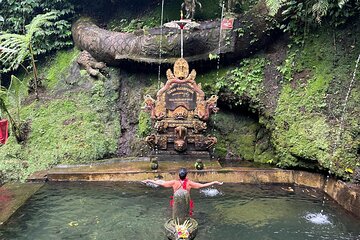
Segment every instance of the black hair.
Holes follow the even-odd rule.
[[[187,175],[187,171],[186,168],[181,168],[179,171],[179,177],[182,181],[183,180],[185,179]]]

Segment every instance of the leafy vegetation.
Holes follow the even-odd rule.
[[[6,72],[12,70],[16,70],[29,56],[34,77],[33,81],[36,98],[38,98],[38,83],[39,85],[38,71],[35,62],[35,53],[33,49],[32,40],[35,35],[40,31],[42,26],[49,24],[51,20],[54,20],[56,16],[54,11],[49,13],[38,15],[32,20],[30,24],[25,26],[26,30],[25,35],[9,33],[7,33],[0,35],[0,47],[9,50],[0,52],[0,63],[4,66],[8,65],[1,71]]]
[[[67,47],[72,46],[71,35],[71,21],[75,12],[74,10],[74,6],[71,1],[67,0],[46,1],[38,0],[20,0],[16,1],[10,0],[0,0],[0,16],[2,16],[3,22],[0,18],[0,31],[15,33],[21,35],[25,34],[26,30],[25,26],[29,24],[34,17],[40,14],[44,14],[53,10],[56,19],[54,22],[47,24],[39,31],[37,31],[32,40],[33,50],[35,55],[42,54]]]
[[[54,96],[46,101],[36,101],[21,107],[20,112],[20,118],[25,120],[30,123],[31,130],[26,141],[20,144],[15,141],[15,137],[12,133],[6,145],[0,147],[0,182],[12,180],[22,180],[35,171],[43,170],[57,164],[88,162],[112,156],[116,153],[117,147],[117,140],[120,133],[120,129],[118,115],[113,103],[118,99],[117,85],[117,79],[105,78],[100,80],[94,81],[87,76],[82,76],[78,73],[79,78],[78,81],[86,81],[86,87],[73,92],[72,88],[59,82],[64,80],[60,77],[53,80],[59,81],[54,83]],[[47,65],[42,71],[49,72],[51,68],[56,66],[60,57],[65,52],[60,52],[58,56],[53,58],[52,63]],[[58,73],[60,76],[69,70],[63,67]],[[16,111],[15,107],[11,107],[11,112]]]
[[[282,167],[300,167],[320,169],[328,169],[332,172],[344,178],[349,178],[350,173],[349,169],[355,169],[358,160],[359,134],[358,130],[359,124],[358,118],[359,110],[357,106],[359,102],[359,88],[350,84],[355,65],[354,60],[358,57],[357,53],[360,49],[352,45],[352,38],[358,38],[358,24],[352,24],[351,28],[337,29],[338,38],[334,39],[333,33],[326,30],[328,26],[324,27],[316,33],[309,34],[306,39],[304,47],[293,47],[282,65],[277,68],[289,70],[282,71],[283,77],[287,80],[284,84],[279,98],[274,120],[272,141],[277,151],[280,161],[278,165]],[[343,106],[348,103],[345,99],[350,90],[351,93],[349,109],[345,112]],[[346,121],[344,129],[341,128],[341,120],[346,115]],[[356,33],[349,38],[349,32]],[[286,67],[291,62],[292,68]],[[336,45],[334,49],[334,40]]]
[[[220,78],[220,80],[216,82],[216,87],[219,91],[220,89],[225,88],[231,91],[235,95],[239,97],[239,101],[234,104],[241,104],[243,100],[252,99],[253,102],[257,102],[259,94],[262,92],[262,84],[264,77],[264,69],[266,62],[264,58],[252,58],[250,59],[245,59],[241,61],[240,66],[232,70],[224,77]]]
[[[344,0],[309,0],[303,1],[281,0],[266,0],[267,3],[270,9],[270,14],[274,15],[281,11],[280,13],[285,19],[281,26],[282,29],[295,33],[308,32],[311,25],[318,24],[325,20],[335,27],[343,24],[351,18],[359,14],[360,6],[360,1]]]
[[[261,52],[252,58],[244,59],[238,64],[205,74],[199,73],[198,79],[207,95],[216,94],[220,96],[221,112],[214,116],[209,125],[210,132],[219,138],[214,152],[221,158],[232,157],[266,163],[274,163],[283,168],[302,168],[329,171],[344,178],[349,178],[359,164],[360,134],[359,130],[360,100],[359,84],[351,84],[350,80],[355,68],[355,60],[360,52],[358,43],[359,35],[359,22],[352,22],[351,26],[345,24],[359,14],[359,1],[343,0],[329,0],[283,1],[267,0],[274,14],[280,11],[285,19],[281,24],[281,28],[293,34],[286,58],[283,62],[276,61]],[[19,145],[13,133],[6,145],[0,147],[0,176],[4,179],[23,179],[33,171],[43,169],[59,163],[80,163],[111,156],[116,153],[120,129],[116,104],[118,100],[118,78],[101,78],[96,81],[89,79],[86,72],[78,73],[70,65],[78,54],[77,50],[59,52],[49,65],[44,64],[42,74],[47,81],[46,86],[49,91],[47,98],[18,108],[16,104],[9,105],[8,93],[3,91],[0,106],[4,106],[10,114],[15,116],[20,108],[20,118],[31,124],[31,131],[27,140]],[[36,39],[44,33],[34,34],[33,45],[35,54],[66,46],[70,25],[66,25],[73,12],[71,4],[64,0],[47,3],[25,0],[18,1],[0,0],[0,29],[6,30],[13,29],[24,35],[24,27],[36,14],[45,12],[44,7],[33,7],[34,11],[29,12],[29,6],[44,6],[48,3],[50,9],[59,9],[60,4],[67,13],[63,16],[64,22],[46,25],[46,30],[51,25],[64,34],[55,40],[50,37],[46,47],[37,47]],[[107,26],[112,29],[129,32],[159,26],[160,5],[146,6],[146,13],[132,12],[127,16],[115,15]],[[282,76],[271,85],[279,93],[271,95],[274,99],[274,113],[264,116],[261,110],[267,97],[264,89],[265,73],[264,69],[270,66],[269,60],[274,67],[273,72]],[[131,113],[131,107],[140,104],[127,95],[129,101],[124,107],[137,126],[137,136],[142,137],[150,133],[150,119],[148,113]],[[179,13],[175,5],[183,2],[180,0],[165,4],[165,21],[178,19]],[[197,15],[219,17],[218,1],[204,3],[212,12],[204,9]],[[260,115],[260,119],[242,116],[239,112],[252,110]],[[28,13],[29,17],[10,19],[9,14],[12,10],[15,15],[21,12]],[[130,77],[121,81],[131,81],[135,89],[138,85],[138,79]],[[11,46],[1,48],[4,54],[12,54],[13,50]],[[143,91],[156,92],[156,82]],[[72,76],[71,83],[65,83],[64,79],[69,79],[70,69]],[[132,3],[130,4],[143,4],[146,0]],[[237,34],[241,35],[243,30],[239,28]],[[20,10],[20,3],[23,3],[24,10]],[[213,59],[217,59],[217,55],[209,55]],[[358,74],[354,81],[360,80]],[[343,25],[341,29],[335,26]],[[315,32],[313,26],[317,27]]]
[[[143,137],[142,138],[147,136],[151,133],[152,129],[150,114],[144,111],[141,111],[139,115],[138,132],[139,137]]]
[[[21,81],[16,77],[12,75],[10,85],[8,89],[2,88],[0,90],[0,118],[3,111],[7,116],[9,120],[11,127],[13,133],[15,137],[17,142],[20,143],[26,140],[27,130],[27,123],[23,121],[20,116],[21,104],[22,99],[26,96],[27,86]],[[10,113],[10,105],[14,110],[14,114]]]

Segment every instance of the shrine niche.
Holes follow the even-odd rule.
[[[173,72],[169,68],[166,73],[167,77],[167,82],[158,92],[155,100],[149,95],[144,96],[145,104],[145,109],[151,113],[151,117],[153,121],[154,133],[146,137],[146,141],[149,146],[159,154],[208,154],[218,140],[214,136],[205,136],[207,128],[207,121],[212,113],[215,113],[219,110],[216,106],[218,97],[214,95],[205,101],[205,95],[201,88],[201,84],[195,83],[196,73],[195,69],[189,72],[189,65],[185,59],[180,58],[175,62]]]

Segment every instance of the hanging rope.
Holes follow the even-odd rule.
[[[222,29],[222,23],[224,16],[224,8],[225,4],[223,0],[221,3],[221,9],[222,7],[221,14],[220,24],[219,39],[218,48],[217,65],[217,78],[219,74],[220,62],[221,46]]]
[[[161,79],[161,72],[162,54],[162,49],[163,31],[163,27],[164,9],[164,0],[162,0],[161,9],[161,16],[160,31],[160,35],[159,52],[159,60],[158,77],[158,89],[160,89]]]

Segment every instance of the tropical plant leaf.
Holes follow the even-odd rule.
[[[4,117],[3,116],[3,112],[6,113],[8,113],[7,106],[7,92],[6,88],[2,87],[1,85],[0,87],[0,118]]]
[[[327,14],[329,8],[329,4],[328,0],[318,0],[312,7],[313,16],[314,16],[317,22],[321,22],[321,18]]]
[[[269,9],[269,14],[270,16],[274,16],[276,14],[286,1],[287,0],[266,0],[266,3]]]
[[[25,26],[26,30],[26,35],[7,33],[0,32],[0,49],[6,49],[6,51],[0,51],[0,64],[5,65],[4,69],[0,70],[2,72],[6,72],[17,69],[21,63],[23,63],[30,54],[30,47],[32,39],[36,32],[42,31],[41,27],[45,25],[50,23],[50,20],[56,19],[56,12],[54,11],[47,13],[38,15],[33,19],[29,25]]]
[[[52,11],[45,14],[41,14],[36,16],[31,22],[31,23],[25,26],[26,32],[26,36],[30,38],[31,41],[32,36],[37,32],[42,31],[41,27],[48,24],[51,24],[51,21],[56,19],[57,17],[57,13],[56,11]]]
[[[9,101],[9,103],[15,107],[17,111],[16,116],[16,121],[19,122],[20,122],[20,113],[21,101],[27,90],[27,86],[25,86],[21,80],[16,77],[17,76],[12,75],[11,77],[11,81],[7,92],[9,94],[7,94]]]

